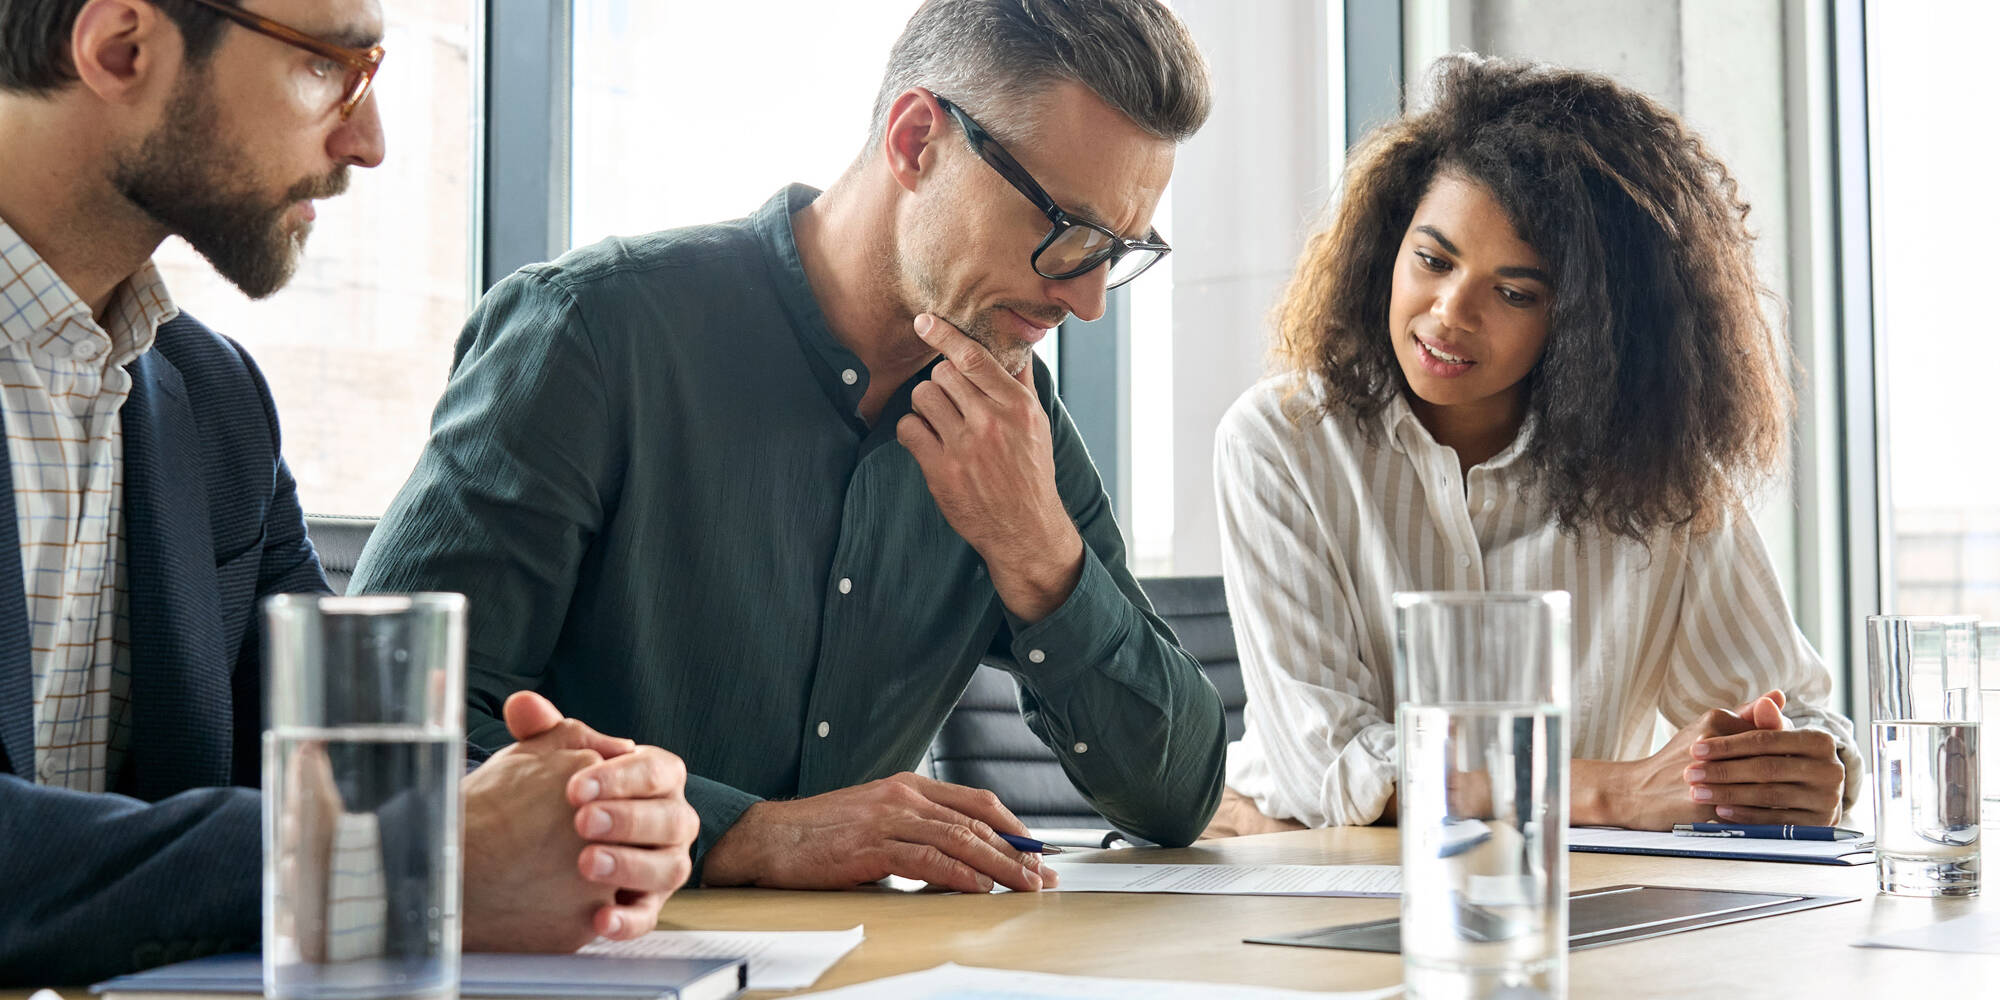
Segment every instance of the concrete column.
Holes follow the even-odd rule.
[[[1215,427],[1230,404],[1268,370],[1271,311],[1311,228],[1322,219],[1330,187],[1330,132],[1336,120],[1328,96],[1326,4],[1313,0],[1243,3],[1238,0],[1181,0],[1174,5],[1203,47],[1217,80],[1216,108],[1206,128],[1182,148],[1175,173],[1174,402],[1174,574],[1212,574],[1220,571],[1220,549],[1211,467]]]

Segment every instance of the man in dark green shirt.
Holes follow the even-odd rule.
[[[591,726],[671,748],[687,761],[687,795],[702,818],[694,865],[706,883],[836,888],[898,874],[969,890],[1042,887],[1040,864],[993,835],[1023,829],[991,794],[909,775],[984,653],[1004,649],[1019,666],[1023,715],[1092,804],[1121,828],[1163,843],[1187,844],[1203,829],[1220,796],[1225,729],[1220,699],[1136,586],[1098,476],[1032,345],[1067,315],[1101,316],[1106,292],[1166,252],[1149,223],[1180,142],[1207,117],[1207,73],[1184,27],[1155,0],[932,0],[919,9],[892,54],[867,151],[826,194],[792,186],[747,219],[602,243],[508,277],[487,295],[467,325],[424,457],[367,548],[353,582],[359,590],[453,590],[471,596],[469,739],[504,743],[498,707],[513,690],[536,689]]]

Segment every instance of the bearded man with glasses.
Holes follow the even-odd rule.
[[[1089,802],[1121,829],[1160,843],[1189,843],[1220,799],[1225,740],[1222,701],[1135,584],[1101,481],[1033,346],[1068,317],[1101,317],[1108,288],[1136,277],[1169,249],[1151,222],[1181,142],[1201,126],[1211,106],[1206,66],[1185,26],[1158,0],[928,0],[894,44],[864,151],[825,193],[792,185],[746,219],[606,242],[515,274],[489,292],[466,327],[425,455],[371,541],[353,580],[358,591],[457,590],[471,595],[468,738],[506,741],[496,710],[516,690],[541,691],[588,724],[670,747],[688,762],[688,796],[701,817],[696,876],[705,884],[844,889],[896,874],[968,891],[1042,889],[1055,875],[997,835],[1025,830],[992,793],[910,774],[986,653],[1006,653],[1018,667],[1024,717]]]
[[[258,743],[263,711],[258,603],[271,593],[327,591],[283,457],[272,398],[254,363],[240,347],[178,310],[150,257],[167,235],[180,235],[248,296],[269,296],[291,277],[320,200],[342,192],[350,169],[380,164],[385,142],[370,85],[383,56],[376,0],[0,0],[0,416],[12,489],[0,517],[0,986],[81,984],[136,968],[259,943],[262,856]],[[464,945],[469,950],[573,950],[600,934],[632,938],[653,929],[660,903],[685,880],[696,819],[682,795],[680,762],[660,749],[602,736],[526,694],[506,706],[504,723],[518,742],[465,778]],[[399,919],[398,829],[380,823],[381,920]]]

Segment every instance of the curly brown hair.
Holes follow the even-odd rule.
[[[1783,454],[1792,400],[1790,350],[1772,335],[1737,184],[1699,136],[1662,105],[1601,75],[1521,62],[1462,55],[1441,59],[1431,70],[1432,104],[1375,130],[1351,153],[1332,224],[1310,240],[1278,311],[1278,355],[1288,367],[1320,377],[1328,390],[1319,418],[1340,407],[1362,422],[1407,388],[1387,330],[1392,268],[1415,208],[1442,170],[1483,184],[1547,264],[1553,284],[1547,346],[1526,380],[1527,406],[1537,425],[1524,457],[1531,472],[1524,489],[1540,487],[1565,532],[1590,524],[1640,541],[1661,525],[1707,527],[1775,469]]]

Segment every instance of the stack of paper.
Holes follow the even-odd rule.
[[[843,931],[658,931],[622,943],[600,939],[582,950],[583,954],[627,958],[749,958],[748,990],[790,990],[808,987],[865,938],[862,925]]]
[[[1185,893],[1201,894],[1396,897],[1402,889],[1399,866],[1343,865],[1181,865],[1091,863],[1059,864],[1054,865],[1061,877],[1057,887],[1043,891],[1072,892]]]
[[[1569,831],[1569,848],[1573,851],[1587,852],[1849,865],[1865,864],[1873,860],[1873,840],[1818,841],[1747,838],[1685,837],[1669,833],[1592,827],[1572,827]]]
[[[1920,927],[1882,934],[1856,943],[1856,947],[1868,947],[1978,954],[2000,954],[2000,913],[1987,912],[1974,914]]]

